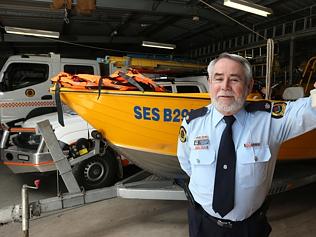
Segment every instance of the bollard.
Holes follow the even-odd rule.
[[[29,202],[29,198],[28,189],[39,189],[40,184],[40,180],[35,180],[34,182],[35,186],[29,186],[25,184],[22,187],[21,196],[22,194],[22,227],[23,237],[29,237],[29,221],[30,217]]]

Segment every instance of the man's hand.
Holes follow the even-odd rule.
[[[316,81],[314,84],[314,88],[316,88]]]

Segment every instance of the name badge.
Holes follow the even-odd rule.
[[[245,143],[244,146],[245,148],[258,147],[262,144],[258,143]]]
[[[194,143],[194,149],[197,150],[208,149],[209,142],[210,144],[209,137],[207,136],[199,136],[195,138]]]

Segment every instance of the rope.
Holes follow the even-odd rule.
[[[274,43],[273,39],[268,39],[267,42],[267,52],[266,69],[266,92],[265,99],[270,99],[271,97],[271,91],[272,93],[271,86],[271,79],[273,66],[274,52]]]

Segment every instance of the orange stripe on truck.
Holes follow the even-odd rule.
[[[35,133],[36,131],[36,129],[34,128],[25,128],[27,127],[23,128],[17,128],[19,127],[15,128],[14,127],[9,129],[11,132],[24,132]]]
[[[51,161],[41,162],[37,164],[30,163],[20,162],[16,162],[4,161],[3,163],[4,165],[13,166],[25,166],[36,167],[45,165],[49,165],[55,162]]]

